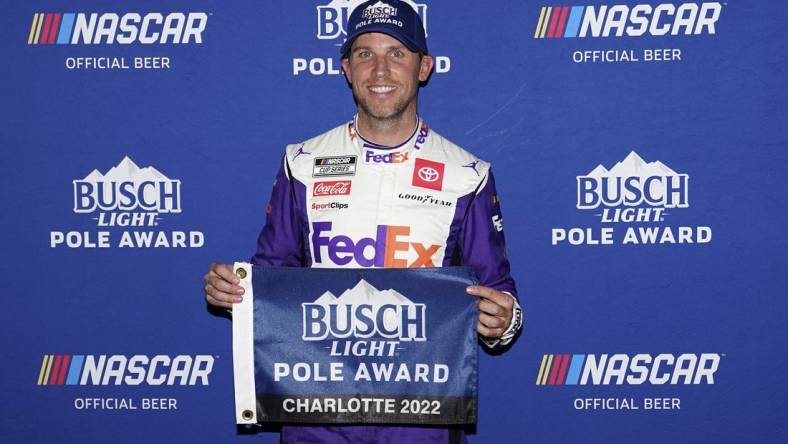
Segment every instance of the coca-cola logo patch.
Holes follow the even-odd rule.
[[[321,181],[319,182],[315,182],[313,186],[313,197],[326,196],[350,195],[352,181]]]

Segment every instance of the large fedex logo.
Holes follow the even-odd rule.
[[[313,222],[311,240],[312,244],[313,260],[315,264],[332,264],[342,266],[347,265],[354,261],[357,266],[365,268],[372,267],[399,268],[434,267],[433,257],[439,249],[440,245],[427,245],[420,243],[407,241],[411,228],[407,226],[378,225],[375,237],[365,237],[355,240],[345,235],[327,235],[332,230],[333,222]],[[412,249],[416,254],[416,259],[410,262],[397,256],[397,252],[409,253]]]
[[[352,288],[345,291],[338,297],[327,291],[313,302],[302,304],[303,324],[303,332],[302,339],[306,341],[318,341],[330,338],[335,339],[358,338],[364,339],[376,337],[406,341],[426,341],[426,327],[425,304],[416,304],[403,295],[392,289],[379,290],[362,279]]]

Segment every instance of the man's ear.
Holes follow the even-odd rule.
[[[352,84],[352,81],[350,72],[350,68],[349,59],[347,58],[342,58],[341,60],[341,64],[345,78],[349,84]]]
[[[425,82],[429,77],[432,70],[434,66],[434,60],[432,56],[428,55],[424,55],[421,59],[420,63],[419,78],[419,82]]]

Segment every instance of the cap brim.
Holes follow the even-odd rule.
[[[347,54],[350,50],[355,39],[364,34],[372,32],[377,32],[386,34],[396,39],[405,45],[410,50],[414,52],[422,52],[427,54],[427,48],[420,48],[417,44],[406,37],[395,34],[397,33],[392,32],[389,26],[384,26],[376,24],[366,26],[363,31],[357,34],[351,38],[346,40],[340,49],[340,52],[343,58],[347,57]]]

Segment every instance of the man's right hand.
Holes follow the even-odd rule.
[[[238,285],[241,281],[234,273],[230,264],[221,264],[215,262],[211,264],[209,272],[203,278],[205,282],[205,294],[206,300],[209,304],[217,307],[232,308],[233,303],[241,302],[244,291],[242,287]]]

